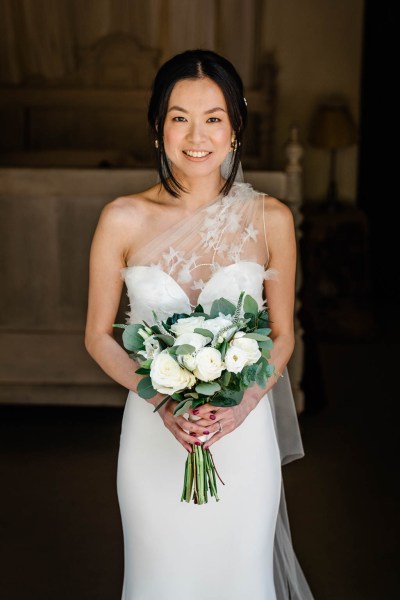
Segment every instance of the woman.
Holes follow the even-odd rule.
[[[118,468],[118,493],[124,532],[125,570],[123,600],[180,600],[189,596],[194,600],[312,598],[291,546],[281,475],[281,463],[303,454],[286,368],[294,346],[293,321],[295,265],[295,236],[291,212],[284,204],[237,181],[247,111],[241,79],[230,62],[212,51],[194,50],[177,55],[165,63],[156,75],[149,106],[148,118],[155,145],[160,182],[139,194],[115,199],[104,207],[91,245],[90,282],[86,337],[87,350],[109,376],[130,390],[123,417]],[[250,387],[239,406],[219,409],[206,404],[198,409],[195,422],[173,415],[173,402],[169,401],[154,415],[153,408],[164,398],[159,394],[147,403],[135,393],[140,377],[127,353],[111,335],[123,287],[122,272],[131,305],[130,322],[152,321],[154,309],[162,320],[173,313],[190,313],[199,302],[208,311],[214,299],[224,296],[236,304],[241,289],[254,296],[261,308],[268,298],[274,348],[270,360],[284,376],[278,383],[270,379],[266,389]],[[221,501],[200,505],[180,503],[185,451],[190,452],[205,434],[226,485],[219,489]]]

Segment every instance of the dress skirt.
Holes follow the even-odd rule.
[[[274,581],[274,541],[282,484],[281,461],[269,400],[266,395],[237,429],[213,445],[211,449],[217,469],[225,485],[218,482],[219,503],[209,496],[208,504],[200,505],[180,501],[187,452],[165,427],[159,415],[153,412],[153,406],[131,391],[127,399],[122,424],[118,464],[117,485],[124,537],[124,579],[122,600],[242,600],[247,597],[256,600],[276,600]]]

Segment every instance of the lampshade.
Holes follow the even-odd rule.
[[[327,149],[335,149],[353,145],[357,139],[356,128],[348,107],[344,104],[322,104],[316,111],[311,122],[309,134],[309,140],[310,144],[318,148]]]

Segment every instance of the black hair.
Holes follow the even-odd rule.
[[[174,178],[165,151],[163,141],[163,130],[171,93],[176,83],[182,80],[189,79],[209,78],[217,84],[223,93],[227,107],[229,119],[235,134],[236,142],[232,155],[229,173],[225,183],[220,192],[226,195],[232,187],[241,159],[243,135],[247,122],[247,110],[246,101],[244,97],[242,80],[232,63],[218,54],[209,50],[196,49],[183,52],[172,57],[161,66],[154,79],[148,110],[148,122],[155,146],[157,167],[161,183],[167,191],[175,197],[179,197],[181,191],[185,191],[181,184]]]

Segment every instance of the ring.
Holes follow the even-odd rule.
[[[220,421],[218,421],[219,431],[220,433],[222,430],[222,426]]]

